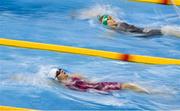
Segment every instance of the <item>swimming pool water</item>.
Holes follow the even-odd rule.
[[[29,108],[43,110],[71,110],[73,109],[80,110],[84,109],[89,110],[117,110],[121,109],[126,110],[180,110],[180,97],[180,67],[175,65],[167,65],[163,66],[159,65],[150,65],[124,62],[100,58],[77,55],[34,50],[14,48],[10,47],[0,46],[0,105],[4,105]],[[159,27],[165,25],[180,25],[180,21],[178,16],[173,7],[169,6],[130,2],[123,0],[90,0],[86,1],[82,0],[37,0],[2,0],[0,3],[0,36],[4,38],[23,40],[63,45],[96,49],[126,53],[165,57],[180,59],[180,39],[172,36],[157,36],[149,38],[140,38],[114,32],[100,25],[95,18],[91,18],[94,12],[88,13],[88,10],[99,9],[99,8],[107,11],[128,22],[129,23],[144,27]],[[144,94],[127,91],[117,91],[110,94],[100,94],[93,92],[80,92],[67,89],[47,77],[47,74],[52,67],[61,67],[67,69],[72,72],[77,72],[95,81],[108,81],[131,82],[138,84],[152,91],[152,94]]]

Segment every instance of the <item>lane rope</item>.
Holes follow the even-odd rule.
[[[173,5],[180,6],[180,0],[173,0],[173,2],[170,0],[130,0],[128,1],[141,2],[153,3],[160,4],[169,5]]]
[[[18,107],[6,106],[0,106],[0,111],[38,111],[36,110],[25,108],[18,108],[20,107],[16,108]]]
[[[129,61],[130,55],[128,54],[124,54],[122,58],[122,61]]]
[[[82,55],[90,56],[94,56],[98,57],[111,59],[116,60],[131,62],[141,63],[148,64],[166,65],[180,65],[180,59],[166,58],[157,57],[147,56],[131,54],[126,54],[115,52],[105,51],[101,50],[89,49],[85,48],[81,48],[69,46],[58,45],[33,42],[18,40],[14,40],[10,39],[0,38],[0,45],[4,46],[8,46],[15,47],[31,49],[42,50],[57,52],[66,53]]]
[[[162,4],[167,5],[168,5],[168,0],[162,0]]]

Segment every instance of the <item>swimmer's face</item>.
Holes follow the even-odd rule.
[[[56,71],[56,78],[59,80],[65,80],[69,77],[68,76],[64,70],[62,69],[58,69],[60,70]]]
[[[108,16],[107,21],[108,22],[112,22],[116,23],[116,21],[110,16]],[[103,19],[103,16],[98,20],[102,23]]]
[[[117,22],[110,16],[108,16],[108,22]]]

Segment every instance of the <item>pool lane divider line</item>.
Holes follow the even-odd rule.
[[[18,108],[20,107],[16,108],[18,107],[5,106],[0,106],[0,111],[37,111],[37,110],[25,108]]]
[[[83,48],[68,46],[59,45],[49,44],[34,42],[25,41],[19,40],[14,40],[10,39],[0,38],[0,45],[4,46],[8,46],[15,47],[31,49],[42,50],[57,52],[66,53],[76,54],[81,55],[94,56],[98,57],[111,59],[116,60],[131,62],[141,63],[148,64],[165,65],[180,65],[180,59],[167,58],[155,57],[151,56],[147,56],[131,54],[126,54],[115,52],[105,51],[101,50],[97,50],[93,49]]]
[[[158,4],[169,5],[173,5],[180,6],[180,0],[130,0],[128,1],[141,2],[154,3]]]

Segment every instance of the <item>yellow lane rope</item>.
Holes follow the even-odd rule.
[[[20,108],[8,106],[0,106],[0,111],[38,111],[36,110],[24,108]]]
[[[178,6],[180,6],[180,0],[129,0],[129,1],[142,2],[146,2],[160,4],[169,5],[173,5],[171,4]]]
[[[14,40],[2,38],[0,38],[0,45],[16,47],[22,48],[35,49],[40,50],[44,50],[58,52],[70,53],[75,54],[84,55],[100,57],[105,58],[117,60],[132,62],[142,63],[149,64],[166,65],[180,65],[180,59],[165,58],[157,57],[146,56],[138,55],[129,54],[125,54],[114,52],[104,51],[100,50],[96,50],[92,49],[82,48],[67,46],[57,45],[51,44],[47,44],[35,42],[24,41],[18,40]]]

